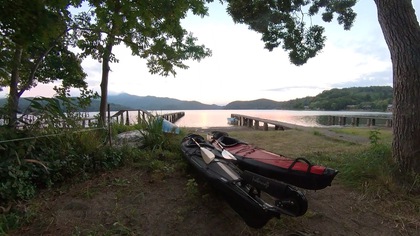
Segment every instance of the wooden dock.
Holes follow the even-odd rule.
[[[392,127],[392,117],[378,117],[356,116],[326,116],[327,118],[328,126],[332,126],[336,125],[343,126],[349,125],[350,126],[363,126],[363,124],[368,127],[379,126]],[[262,130],[266,131],[269,129],[269,125],[274,126],[274,130],[282,130],[296,128],[300,127],[300,126],[283,122],[256,117],[239,114],[231,114],[231,118],[237,119],[236,120],[235,124],[239,126],[244,126],[258,130],[262,128]],[[262,126],[259,125],[262,124]]]
[[[273,120],[266,119],[255,117],[245,115],[237,114],[231,114],[231,118],[235,118],[238,122],[237,121],[237,125],[241,126],[245,126],[258,130],[262,127],[262,130],[266,131],[269,129],[269,125],[270,125],[274,126],[274,130],[283,130],[288,129],[295,128],[295,125],[282,122]],[[260,124],[261,122],[262,126],[260,128]]]
[[[156,116],[161,117],[171,122],[172,123],[174,123],[185,115],[185,113],[183,112],[178,112],[170,113],[159,115],[154,115],[148,111],[140,109],[136,110],[121,110],[112,115],[111,116],[109,111],[106,119],[110,121],[108,122],[126,125],[130,125],[140,121],[143,120],[147,120],[151,117],[155,117]],[[98,117],[82,117],[80,122],[81,122],[82,127],[87,128],[85,127],[90,127],[94,126],[98,124]],[[130,117],[129,112],[137,112],[137,120],[135,121],[130,121]]]
[[[130,125],[130,119],[129,112],[137,112],[137,123],[141,120],[146,120],[150,118],[151,117],[155,117],[155,116],[164,118],[165,119],[172,123],[174,123],[185,115],[185,112],[177,112],[158,115],[154,115],[146,110],[139,109],[137,110],[121,110],[114,114],[114,115],[110,116],[111,121],[116,119],[116,123],[124,124],[126,125]]]
[[[379,117],[357,116],[328,116],[328,125],[331,126],[337,125],[342,126],[350,125],[351,126],[363,126],[363,125],[368,127],[375,126],[379,126],[392,127],[392,117]]]
[[[161,115],[158,116],[162,117],[167,120],[171,122],[171,123],[175,123],[177,121],[185,115],[185,112],[176,112],[172,113],[169,113]]]

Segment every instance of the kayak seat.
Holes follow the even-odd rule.
[[[219,138],[218,141],[221,145],[225,147],[229,147],[234,146],[241,143],[245,144],[244,142],[240,142],[239,140],[226,136],[223,136]]]

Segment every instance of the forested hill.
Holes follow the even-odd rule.
[[[177,110],[220,109],[278,109],[301,110],[307,109],[316,110],[361,110],[386,111],[388,104],[392,104],[392,87],[386,86],[373,86],[371,87],[358,87],[327,90],[314,97],[306,97],[283,102],[280,102],[267,99],[261,99],[250,101],[235,101],[230,103],[223,107],[222,106],[203,104],[196,101],[185,101],[169,98],[163,98],[148,96],[144,97],[126,94],[112,95],[108,97],[108,101],[111,105],[111,110],[132,109],[159,110]],[[93,100],[91,106],[84,111],[98,111],[99,107],[99,100]],[[29,104],[28,99],[21,99],[20,104],[20,110],[24,111]],[[6,103],[6,99],[0,99],[0,107]]]
[[[220,109],[224,108],[221,106],[204,104],[196,101],[182,101],[177,99],[148,96],[139,96],[122,93],[122,94],[108,96],[108,101],[110,105],[110,109],[113,111],[124,110],[134,110],[138,109],[149,110],[191,110],[214,109]],[[90,112],[95,112],[99,111],[100,99],[94,99],[89,107],[80,110]],[[24,112],[29,107],[31,98],[21,98],[19,104],[19,111]],[[5,98],[0,98],[0,107],[4,106],[7,101]]]
[[[257,99],[259,100],[245,101],[235,101],[228,104],[223,108],[225,109],[280,109],[281,105],[281,102],[277,102],[272,100],[266,99]]]
[[[279,102],[265,99],[261,99],[250,101],[237,101],[226,104],[225,109],[282,109],[301,110],[305,109],[316,110],[364,110],[385,111],[388,105],[392,103],[392,87],[388,86],[372,86],[370,87],[356,87],[340,89],[333,89],[324,91],[320,94],[314,97],[307,97],[295,99],[283,102]]]

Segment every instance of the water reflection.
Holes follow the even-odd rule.
[[[231,116],[231,114],[239,114],[258,117],[273,120],[294,124],[302,126],[315,127],[328,125],[328,116],[348,116],[371,117],[390,117],[392,113],[378,112],[356,112],[334,111],[300,111],[278,110],[185,110],[185,116],[175,123],[181,127],[200,127],[204,128],[211,127],[225,127],[230,126],[227,121],[227,118]],[[360,125],[365,124],[366,120],[360,119]],[[176,111],[161,111],[161,114],[165,113],[174,112]],[[351,124],[351,119],[348,119],[346,124]],[[377,125],[381,125],[379,122]]]

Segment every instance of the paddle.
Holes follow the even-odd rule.
[[[215,158],[215,154],[209,150],[200,146],[198,142],[193,138],[191,138],[197,145],[200,149],[202,157],[205,163],[207,164],[211,163],[214,159]]]
[[[228,151],[224,149],[222,145],[215,139],[214,141],[215,141],[222,150],[222,156],[226,159],[237,160],[235,156]]]

